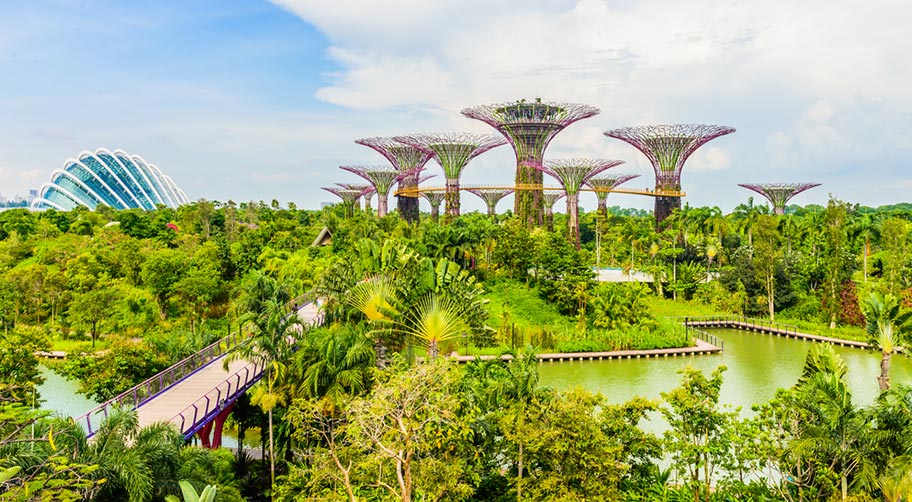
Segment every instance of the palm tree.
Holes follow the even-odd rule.
[[[435,293],[430,293],[417,301],[413,308],[406,312],[398,324],[398,329],[401,333],[427,343],[429,359],[434,359],[438,354],[440,342],[456,338],[462,335],[468,328],[463,314],[464,310],[461,304],[448,296]]]
[[[374,366],[376,354],[369,338],[356,331],[333,326],[327,329],[314,331],[303,348],[295,356],[291,366],[291,373],[295,383],[294,395],[321,400],[321,410],[326,415],[335,415],[338,406],[353,396],[361,395],[371,387],[370,368]]]
[[[286,303],[272,299],[264,304],[262,313],[258,314],[251,312],[244,319],[252,324],[254,332],[235,347],[227,356],[224,363],[226,367],[231,361],[241,359],[249,361],[263,369],[263,379],[266,383],[265,388],[261,386],[253,393],[252,401],[268,413],[268,419],[270,450],[270,469],[272,482],[275,482],[275,458],[273,428],[273,409],[281,403],[283,396],[277,389],[284,381],[286,368],[303,327],[302,320],[296,315],[290,315],[286,309]]]
[[[899,300],[892,294],[883,295],[875,292],[864,300],[863,310],[867,323],[866,327],[870,342],[882,351],[881,372],[878,381],[881,392],[887,391],[890,387],[890,377],[889,373],[891,357],[897,345],[901,343],[905,337],[912,312],[908,311],[902,312]]]

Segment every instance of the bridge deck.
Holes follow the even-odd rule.
[[[246,360],[236,360],[229,363],[228,370],[224,369],[224,354],[140,405],[137,410],[140,427],[161,421],[173,422],[184,434],[190,432],[206,420],[208,416],[226,401],[233,402],[239,394],[238,389],[254,384],[261,377],[261,368]],[[312,324],[318,319],[318,306],[310,302],[298,309],[298,315],[305,324]]]

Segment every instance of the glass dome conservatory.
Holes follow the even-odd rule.
[[[57,169],[52,173],[50,182],[44,184],[32,205],[37,208],[51,207],[61,210],[69,210],[81,205],[93,209],[101,204],[117,209],[139,208],[149,210],[160,204],[170,207],[175,207],[189,202],[184,192],[176,186],[171,178],[161,172],[155,165],[148,163],[138,155],[130,155],[121,150],[110,151],[102,147],[94,153],[84,151],[76,158],[67,160],[62,169]]]

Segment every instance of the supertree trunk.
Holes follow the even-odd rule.
[[[446,178],[445,214],[448,221],[460,215],[460,207],[459,178]]]
[[[524,225],[529,228],[543,225],[544,221],[542,195],[542,190],[538,189],[530,190],[527,189],[523,190],[518,190],[515,198],[514,211],[517,216],[522,219]],[[517,186],[524,185],[536,185],[541,186],[543,183],[543,173],[532,165],[526,162],[518,162],[516,170],[516,177],[515,182]]]
[[[397,205],[401,218],[410,223],[417,223],[420,218],[420,214],[418,197],[397,195]],[[419,174],[416,173],[403,179],[400,183],[400,189],[412,191],[417,191],[418,181]]]
[[[487,204],[487,216],[492,217],[496,216],[495,207],[495,206],[491,204]]]
[[[380,219],[387,215],[388,205],[388,194],[378,194],[378,204],[377,215]]]
[[[546,226],[549,231],[553,231],[554,227],[553,222],[553,210],[551,206],[545,205],[544,210],[544,218]]]
[[[672,214],[675,209],[681,209],[681,197],[675,197],[657,196],[655,199],[654,214],[656,222],[656,228],[659,229],[663,228],[663,222]]]
[[[437,222],[439,218],[439,206],[435,205],[432,204],[431,207],[430,214],[433,221]]]
[[[580,237],[578,217],[579,203],[579,196],[578,192],[567,194],[567,201],[568,225],[570,234],[569,238],[575,245],[578,250],[580,249]]]

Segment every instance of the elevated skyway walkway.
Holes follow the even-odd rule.
[[[74,420],[84,428],[90,438],[96,433],[104,419],[116,408],[124,408],[136,410],[140,427],[163,421],[173,423],[187,439],[198,434],[204,447],[219,447],[221,440],[221,428],[238,397],[263,377],[263,368],[255,363],[242,359],[231,361],[225,370],[224,361],[227,354],[239,344],[243,335],[234,333],[216,342]],[[306,326],[320,325],[322,318],[317,303],[305,298],[294,311]],[[210,432],[214,432],[210,441]]]

